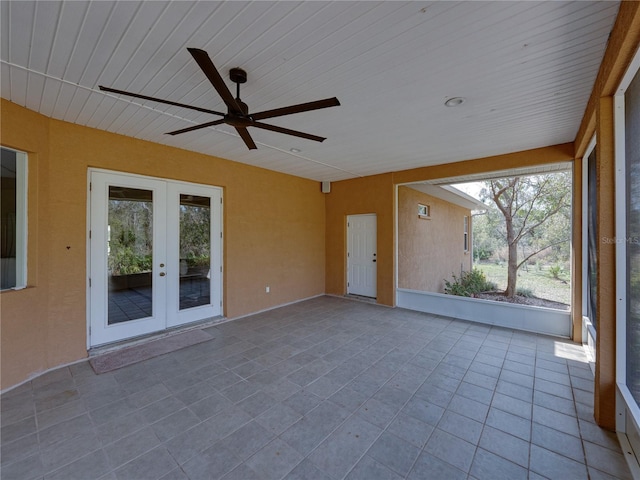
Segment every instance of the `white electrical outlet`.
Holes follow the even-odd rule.
[[[270,293],[270,287],[268,286],[265,287],[265,292],[268,293]]]

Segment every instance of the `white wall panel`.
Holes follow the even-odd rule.
[[[403,308],[464,320],[549,335],[569,337],[571,333],[571,319],[570,312],[539,307],[532,307],[464,297],[403,289],[397,289],[397,306]]]

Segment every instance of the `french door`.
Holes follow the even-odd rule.
[[[220,188],[110,172],[92,171],[90,175],[90,243],[89,288],[90,315],[89,346],[95,346],[130,338],[221,315],[222,311],[222,212]]]

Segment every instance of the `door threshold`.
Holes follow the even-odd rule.
[[[184,325],[172,327],[165,330],[105,344],[92,347],[88,350],[89,357],[93,357],[121,349],[146,343],[152,341],[168,337],[191,330],[207,328],[228,321],[222,316],[209,318]]]
[[[345,294],[345,298],[347,298],[364,302],[369,303],[377,304],[377,297],[371,297],[354,294]]]

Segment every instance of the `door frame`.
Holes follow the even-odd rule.
[[[347,235],[346,254],[346,294],[358,295],[369,298],[377,299],[378,295],[377,268],[377,236],[378,230],[377,213],[367,213],[365,214],[351,214],[346,216],[346,231]],[[376,262],[374,279],[375,283],[375,291],[373,296],[369,296],[350,292],[350,282],[349,282],[351,270],[350,265],[351,267],[350,253],[352,249],[350,230],[350,220],[355,217],[373,217],[375,220],[375,228],[373,232],[373,239],[375,243],[375,251],[374,255],[376,258],[372,261]]]
[[[124,339],[92,345],[91,329],[92,323],[92,289],[91,285],[92,261],[92,241],[91,237],[92,201],[91,180],[94,173],[106,174],[120,176],[127,179],[135,179],[142,181],[162,182],[166,184],[166,198],[172,192],[177,193],[179,199],[179,193],[199,193],[216,191],[217,195],[212,195],[216,201],[219,197],[219,208],[212,202],[211,241],[211,273],[216,272],[218,285],[211,289],[211,305],[220,305],[213,317],[222,317],[224,313],[224,279],[223,256],[224,249],[223,242],[224,237],[223,230],[224,222],[223,217],[224,213],[223,188],[219,186],[193,183],[158,177],[90,167],[87,172],[86,248],[86,344],[87,350],[138,337],[137,335]],[[165,314],[166,318],[164,328],[150,333],[161,333],[171,329],[199,321],[205,320],[205,318],[190,319],[179,323],[169,321],[169,316],[174,314],[168,311],[169,301],[165,305]],[[184,186],[184,192],[180,192],[180,185]],[[167,240],[167,249],[172,242]],[[199,310],[199,306],[188,310]],[[163,229],[167,230],[166,219]],[[156,233],[154,227],[154,243]]]

